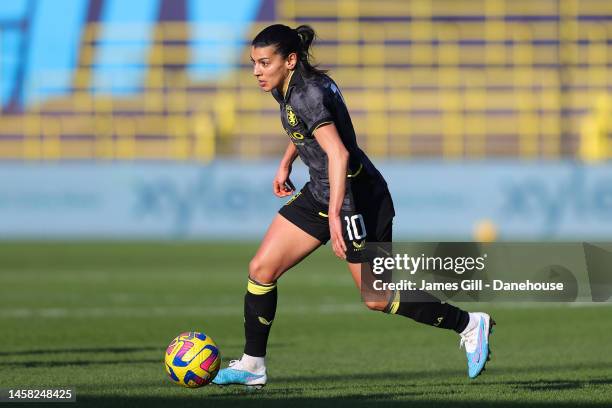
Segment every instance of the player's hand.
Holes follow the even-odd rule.
[[[329,214],[329,219],[330,237],[333,251],[338,257],[342,259],[346,259],[346,252],[347,248],[343,237],[342,230],[342,226],[341,219],[339,215],[333,215]]]
[[[280,198],[285,197],[291,195],[295,192],[295,187],[289,178],[289,174],[291,173],[291,167],[280,166],[274,178],[273,183],[273,192],[276,196]]]

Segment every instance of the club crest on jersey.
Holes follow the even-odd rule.
[[[294,127],[298,124],[298,120],[297,116],[294,112],[292,107],[290,105],[286,105],[286,110],[287,118],[289,125],[293,126]]]

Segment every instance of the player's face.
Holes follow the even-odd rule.
[[[290,71],[295,68],[296,58],[295,54],[290,54],[288,58],[283,58],[276,50],[274,46],[268,46],[264,47],[251,47],[251,60],[253,64],[253,73],[256,78],[261,89],[268,92],[275,88],[281,89],[286,78],[288,78]]]

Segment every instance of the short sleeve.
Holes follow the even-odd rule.
[[[331,106],[330,99],[329,90],[322,86],[314,86],[312,85],[307,87],[299,97],[297,106],[293,106],[297,112],[298,116],[302,119],[310,134],[312,134],[316,128],[326,123],[332,123],[334,120],[330,107]]]

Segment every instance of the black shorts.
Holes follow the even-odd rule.
[[[392,222],[395,214],[392,199],[387,187],[373,189],[369,186],[354,184],[352,190],[355,206],[355,211],[341,211],[341,219],[343,230],[343,235],[347,250],[346,254],[348,262],[355,263],[368,262],[365,255],[365,242],[392,242]],[[315,199],[311,194],[308,183],[278,211],[282,216],[307,233],[325,244],[330,238],[328,219],[328,207]]]

